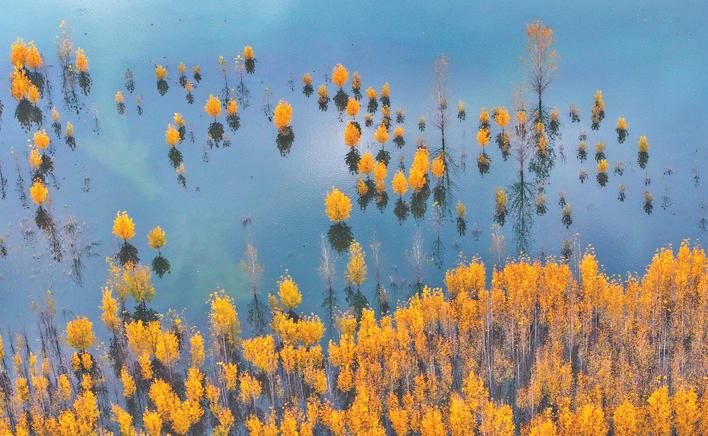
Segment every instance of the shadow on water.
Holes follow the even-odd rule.
[[[340,254],[345,253],[349,248],[354,239],[352,230],[350,226],[344,222],[340,222],[331,225],[327,233],[327,239],[333,249]]]

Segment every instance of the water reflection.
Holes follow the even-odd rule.
[[[116,109],[119,115],[124,115],[125,111],[125,107],[124,98],[120,90],[115,95],[116,105]]]
[[[533,243],[532,228],[534,221],[534,215],[538,210],[535,203],[536,198],[533,192],[534,184],[524,179],[524,171],[519,171],[519,177],[509,186],[509,214],[512,220],[513,240],[515,242],[517,251],[527,253],[529,252]]]
[[[382,244],[374,236],[369,246],[371,250],[372,260],[375,280],[376,282],[373,300],[373,303],[377,313],[380,317],[386,315],[390,310],[390,296],[382,282],[381,257],[381,248]]]
[[[83,259],[94,254],[93,249],[99,244],[94,241],[89,242],[84,240],[84,236],[86,231],[86,224],[80,225],[73,216],[69,216],[63,227],[65,239],[68,245],[68,250],[70,254],[70,258],[72,262],[69,274],[77,285],[83,286],[83,274],[84,264]]]
[[[0,199],[4,200],[7,199],[7,186],[8,180],[4,177],[2,169],[4,163],[1,159],[0,161]]]
[[[282,157],[286,157],[289,153],[295,138],[294,130],[289,126],[279,130],[276,140],[276,145]]]
[[[518,158],[516,149],[529,149],[523,159],[519,159],[520,170],[511,172],[513,175],[503,181],[501,191],[505,200],[498,200],[494,216],[495,222],[503,226],[507,219],[511,224],[514,245],[518,251],[530,251],[534,242],[533,233],[534,218],[540,222],[539,216],[546,214],[548,209],[546,195],[540,187],[537,192],[534,178],[544,180],[548,178],[554,163],[553,149],[554,139],[558,137],[561,127],[557,113],[544,107],[539,102],[539,108],[528,123],[517,123],[516,128],[506,127],[509,121],[503,122],[503,114],[509,115],[504,108],[494,108],[480,127],[484,132],[485,143],[481,155],[484,159],[478,160],[478,170],[485,176],[484,183],[495,181],[496,174],[489,175],[492,158],[499,159],[495,147],[486,150],[487,142],[493,137],[505,162],[510,157]],[[428,112],[434,130],[428,132],[431,136],[440,135],[440,148],[431,151],[436,159],[440,158],[444,163],[445,173],[438,178],[433,165],[432,178],[427,170],[421,188],[410,197],[404,197],[379,189],[379,184],[367,177],[357,181],[358,203],[361,210],[365,210],[373,199],[379,211],[384,212],[392,200],[393,217],[389,214],[385,217],[403,224],[412,214],[418,226],[429,210],[434,227],[424,246],[432,251],[423,257],[421,245],[418,258],[426,261],[432,258],[440,269],[444,264],[446,230],[456,231],[460,237],[479,241],[482,230],[479,224],[468,225],[464,205],[457,200],[456,216],[452,214],[452,207],[455,203],[454,195],[458,187],[454,182],[458,176],[453,169],[464,169],[462,153],[456,165],[451,144],[455,144],[457,131],[450,128],[447,90],[446,85],[446,59],[438,60],[436,76],[433,86],[433,110]],[[242,62],[237,61],[236,73],[239,79],[233,82],[233,71],[226,69],[224,75],[223,90],[220,76],[218,85],[214,88],[225,105],[248,102],[249,93],[244,83],[248,81],[248,74],[254,74],[256,61],[247,59]],[[405,146],[403,127],[391,125],[391,109],[388,86],[384,85],[380,95],[370,87],[366,92],[368,97],[367,116],[362,124],[369,127],[374,126],[373,116],[381,104],[383,117],[381,123],[389,126],[395,146],[401,148]],[[179,146],[168,149],[167,154],[170,167],[175,170],[179,184],[186,188],[186,180],[184,176],[184,160],[189,161],[189,148],[182,145],[189,132],[194,143],[194,134],[181,125],[179,131]],[[353,240],[352,229],[346,223],[332,224],[327,233],[325,247],[339,253],[345,252]],[[82,73],[70,72],[68,62],[64,72],[64,94],[74,107],[81,105],[81,95],[88,95],[90,88],[82,85]],[[228,146],[229,139],[224,130],[223,119],[215,117],[196,129],[204,134],[204,128],[208,125],[209,140],[199,145],[205,146],[205,160],[207,148]],[[361,84],[354,73],[352,80],[351,99],[340,84],[334,99],[338,111],[342,111],[345,96],[347,101],[346,109],[349,116],[348,104],[353,100],[362,99]],[[374,260],[376,270],[376,286],[374,296],[370,301],[383,313],[390,297],[378,270],[378,260]],[[52,173],[52,153],[48,151],[41,159],[40,168],[28,181],[32,181],[36,178],[51,183],[56,181]],[[257,320],[265,305],[265,299],[258,295],[254,285],[249,313],[254,312],[250,320],[261,332],[266,322]],[[33,120],[31,111],[39,110],[36,105],[19,102],[18,107],[23,104],[29,112],[19,124],[24,128],[33,130],[45,124],[41,110],[38,117]],[[278,132],[275,143],[282,156],[287,156],[293,144],[294,134],[289,127]],[[351,147],[345,158],[345,163],[352,174],[363,173],[359,167],[362,157],[357,147]],[[327,272],[328,290],[323,303],[332,320],[337,297],[331,279],[333,273]],[[188,103],[193,103],[194,99],[192,95],[193,84],[189,80],[183,63],[179,66],[179,84],[185,89]],[[169,272],[169,261],[159,253],[152,261],[153,270],[160,276]],[[373,152],[375,161],[390,165],[392,158],[383,141]],[[49,81],[40,82],[45,78],[40,72],[28,71],[27,75],[41,93],[48,89]],[[78,240],[74,247],[70,242],[65,247],[74,259],[74,263],[89,251]],[[226,124],[233,133],[241,128],[241,118],[237,112],[230,113],[227,106]],[[302,93],[306,99],[314,93],[311,76],[307,73],[303,78]],[[564,201],[561,221],[567,228],[572,222],[572,208]],[[263,111],[268,119],[272,119],[271,94],[267,89],[263,102]],[[323,84],[318,101],[321,110],[327,110],[330,95]],[[135,88],[132,71],[128,69],[123,77],[126,91],[132,93]],[[64,136],[67,146],[72,150],[77,146],[69,122]],[[500,229],[494,232],[494,254],[504,252],[499,248],[504,240]],[[18,166],[18,193],[22,200],[27,187]],[[581,161],[587,158],[584,142],[587,138],[581,135],[578,154]],[[63,125],[52,117],[52,127],[57,138],[61,137]],[[137,250],[134,246],[134,259],[129,248],[127,254],[119,255],[120,261],[137,260]],[[399,125],[405,122],[406,114],[400,107],[395,114],[395,120]],[[571,106],[570,115],[572,124],[580,121],[579,110]],[[605,172],[599,171],[597,175],[598,185],[605,186],[608,181]],[[3,176],[0,165],[0,188],[5,199],[7,180]],[[465,108],[458,105],[457,117],[461,124],[466,120]],[[485,221],[479,221],[486,230],[491,219],[488,205],[484,212]],[[357,306],[357,293],[352,288],[347,296],[353,305]],[[193,83],[198,83],[202,80],[199,68],[194,66]],[[158,81],[157,92],[150,83],[149,92],[165,95],[168,91],[166,87],[162,92]],[[423,116],[418,121],[418,132],[426,132],[426,122]],[[578,178],[582,184],[588,176],[588,172],[581,168]],[[662,200],[662,209],[667,209],[671,203],[667,193]],[[618,188],[618,198],[623,202],[625,193],[624,184]],[[122,116],[125,110],[125,103],[117,101],[117,110]],[[74,237],[78,239],[78,233],[73,225],[64,229],[64,233],[77,233]],[[184,104],[181,94],[175,94],[167,97]],[[621,162],[615,166],[614,175],[622,176]],[[491,132],[491,117],[501,129]],[[46,219],[42,218],[42,230],[52,227]],[[244,128],[248,128],[249,114],[243,114]],[[417,273],[416,287],[422,284],[422,274]],[[378,259],[378,246],[372,243],[372,253],[376,250],[375,258]],[[239,91],[235,92],[228,85],[239,84]],[[554,225],[558,225],[558,215],[551,216]],[[592,182],[582,189],[597,189]],[[521,107],[513,107],[520,113],[527,114]],[[361,134],[362,126],[354,122],[357,130]],[[80,277],[80,269],[77,265],[75,276]],[[501,160],[495,161],[495,169],[498,164],[502,170]],[[295,97],[303,99],[296,88]],[[697,185],[699,178],[696,168],[695,179]],[[415,138],[407,137],[408,142],[413,143]],[[192,179],[192,169],[197,167],[190,167],[190,183]],[[138,113],[142,114],[142,107],[138,104]],[[454,122],[456,129],[463,125]],[[77,125],[77,132],[81,133],[81,126]],[[462,188],[467,189],[466,184],[460,182]],[[428,204],[432,192],[432,206]],[[408,117],[414,116],[414,112],[408,112]],[[121,253],[126,247],[127,241],[121,248]],[[559,155],[561,145],[556,145]],[[203,82],[202,86],[208,85],[208,80]],[[649,158],[645,155],[644,166]],[[412,127],[415,131],[415,116]],[[600,179],[602,173],[605,177],[604,181]],[[22,173],[27,175],[23,165]],[[44,212],[50,210],[45,205]],[[631,172],[632,164],[627,167]],[[395,133],[400,128],[401,134]],[[392,148],[393,154],[398,151]],[[519,147],[523,143],[528,146]],[[601,160],[596,153],[596,159]],[[308,100],[311,105],[315,102]],[[644,168],[640,160],[640,167]]]
[[[255,64],[257,60],[254,54],[253,49],[249,46],[245,46],[243,53],[243,58],[245,58],[244,66],[247,74],[254,74],[255,70]],[[241,56],[237,57],[240,61]]]
[[[416,221],[419,221],[423,219],[427,210],[427,203],[431,192],[428,180],[428,176],[426,173],[425,178],[426,181],[424,185],[418,192],[414,192],[411,197],[410,208],[411,214]]]
[[[342,221],[343,222],[338,222],[331,225],[327,233],[327,237],[328,241],[334,250],[340,254],[346,252],[354,239],[352,229],[349,225]]]
[[[325,84],[321,84],[317,92],[318,96],[318,103],[320,111],[327,111],[328,107],[328,104],[330,100],[329,93]]]
[[[352,92],[355,100],[360,101],[362,97],[361,88],[361,78],[357,70],[353,73],[352,80]]]
[[[494,222],[501,227],[505,224],[505,222],[507,211],[506,207],[507,203],[507,195],[501,187],[497,187],[495,194],[495,207],[493,215],[494,215]]]
[[[28,132],[34,129],[40,128],[44,119],[42,110],[37,106],[33,104],[27,99],[23,98],[18,103],[15,110],[15,117],[22,127]]]
[[[128,90],[131,94],[134,92],[135,88],[135,82],[133,76],[133,71],[129,68],[127,68],[124,74],[124,78],[125,82],[124,85],[126,90]]]
[[[91,90],[92,81],[89,73],[87,72],[81,71],[79,74],[79,78],[78,80],[79,86],[85,96],[87,96],[90,94]]]
[[[335,313],[338,299],[334,287],[335,263],[335,258],[330,249],[330,245],[327,243],[325,234],[321,234],[320,241],[321,262],[318,270],[320,275],[326,283],[326,288],[325,295],[321,307],[324,309],[327,316],[329,327],[333,327],[336,321]]]
[[[626,193],[625,195],[626,188],[624,184],[620,184],[618,187],[618,197],[617,197],[620,202],[624,202],[624,201],[626,197]]]
[[[232,131],[235,132],[240,128],[240,118],[238,114],[229,114],[226,119],[227,119],[227,124]]]
[[[186,98],[186,102],[190,105],[194,103],[194,97],[192,93],[193,87],[192,83],[188,82],[185,86],[185,91],[186,89],[187,93],[185,97]]]
[[[253,327],[256,334],[260,335],[264,332],[268,322],[267,316],[268,306],[258,294],[258,284],[263,272],[263,268],[258,259],[257,249],[248,243],[240,264],[246,276],[251,293],[251,299],[248,305],[248,321]]]
[[[561,211],[562,214],[561,219],[562,224],[565,225],[566,229],[568,229],[570,225],[572,225],[573,221],[572,216],[572,209],[570,205],[571,204],[565,203]]]
[[[373,115],[377,112],[378,108],[378,93],[370,86],[366,91],[367,96],[369,100],[367,105],[367,109],[368,113]]]
[[[398,219],[398,223],[402,225],[406,220],[410,211],[410,205],[405,201],[404,201],[402,197],[399,197],[394,204],[393,213]]]
[[[340,87],[340,88],[337,92],[333,100],[337,108],[337,109],[340,113],[345,111],[349,97],[345,91]]]
[[[644,211],[647,215],[651,214],[653,210],[653,198],[652,194],[648,191],[644,191],[644,203],[643,207]]]
[[[162,65],[157,65],[155,71],[156,78],[157,80],[156,87],[160,96],[164,96],[168,92],[169,88],[169,83],[165,80],[167,73],[167,69],[161,66]]]
[[[413,276],[415,283],[413,288],[414,292],[420,294],[424,288],[423,279],[425,268],[426,257],[423,248],[423,243],[422,234],[419,227],[414,234],[410,252],[408,257],[412,268]]]

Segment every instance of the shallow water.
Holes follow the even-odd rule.
[[[364,212],[355,205],[348,223],[365,249],[370,273],[363,290],[371,300],[375,288],[370,245],[374,236],[381,244],[381,276],[395,299],[411,294],[412,270],[410,252],[416,230],[420,230],[426,259],[423,283],[441,287],[444,271],[462,257],[479,257],[491,268],[497,258],[490,251],[495,187],[509,187],[518,168],[513,158],[504,163],[494,143],[486,148],[493,161],[489,174],[480,177],[475,160],[480,151],[475,139],[479,110],[499,105],[512,108],[515,88],[526,80],[518,58],[524,54],[525,25],[538,18],[553,28],[561,60],[556,78],[543,101],[561,112],[561,138],[568,160],[558,160],[547,182],[548,213],[534,218],[530,256],[560,255],[563,240],[577,233],[579,250],[591,245],[608,274],[642,273],[657,248],[689,238],[700,244],[706,230],[699,227],[708,200],[704,183],[708,150],[701,128],[706,115],[702,105],[708,90],[703,77],[708,65],[704,52],[708,38],[701,28],[702,2],[687,2],[680,9],[659,1],[636,6],[597,1],[587,10],[564,2],[541,2],[534,5],[490,5],[357,2],[345,5],[329,2],[263,2],[256,8],[246,2],[195,7],[189,2],[28,2],[4,8],[9,21],[0,31],[9,58],[10,45],[19,37],[35,43],[45,58],[53,88],[52,103],[46,97],[39,103],[48,119],[53,104],[75,127],[76,150],[71,151],[53,135],[56,186],[50,187],[51,211],[60,229],[72,216],[85,229],[78,242],[96,245],[83,256],[83,287],[72,280],[68,250],[60,263],[52,260],[47,239],[33,224],[35,205],[23,206],[16,183],[21,174],[27,196],[30,183],[25,144],[32,132],[24,132],[13,116],[16,104],[6,88],[0,95],[3,105],[0,146],[3,177],[8,180],[6,198],[0,201],[0,235],[7,240],[8,256],[0,259],[0,314],[5,328],[32,323],[29,305],[50,289],[69,318],[81,313],[97,321],[101,287],[107,276],[105,258],[117,252],[119,241],[110,233],[116,212],[126,210],[136,224],[135,244],[144,263],[154,256],[145,235],[158,224],[168,233],[162,253],[172,264],[171,274],[154,279],[157,295],[152,305],[159,311],[184,310],[189,321],[201,325],[209,293],[224,288],[244,309],[250,295],[240,264],[247,241],[256,246],[264,272],[258,285],[261,293],[275,292],[277,279],[288,270],[305,295],[301,310],[319,312],[325,286],[318,274],[320,237],[331,226],[324,212],[324,195],[334,186],[356,199],[355,180],[344,164],[343,124],[332,102],[326,112],[318,110],[315,93],[307,99],[302,93],[301,75],[311,72],[315,89],[329,78],[337,62],[362,75],[362,90],[391,85],[391,110],[405,109],[406,144],[400,152],[389,142],[393,165],[401,159],[409,167],[418,136],[436,149],[440,135],[430,126],[420,135],[416,119],[431,116],[432,61],[444,53],[449,61],[449,102],[465,101],[468,119],[459,123],[453,110],[447,141],[454,159],[467,165],[453,174],[452,208],[458,199],[466,205],[468,232],[460,237],[451,218],[435,223],[432,195],[424,219],[399,222],[393,214],[395,197],[390,188],[393,166],[388,171],[389,205],[380,213],[373,201]],[[225,84],[216,67],[220,55],[231,65],[246,44],[253,47],[257,57],[255,73],[242,78],[250,93],[250,107],[240,106],[241,128],[231,135],[231,147],[208,149],[206,133],[210,120],[203,108],[209,94],[218,95]],[[62,18],[72,28],[74,44],[83,48],[89,60],[92,88],[79,115],[70,113],[60,98],[61,79],[53,42]],[[182,114],[195,138],[177,145],[184,155],[186,189],[177,183],[163,134],[175,111]],[[284,158],[274,144],[277,130],[262,111],[266,94],[274,108],[281,98],[293,105],[294,145]],[[177,80],[178,62],[201,66],[203,81],[193,90],[194,104],[189,105]],[[606,141],[609,181],[603,188],[595,181],[594,143]],[[606,116],[598,131],[590,130],[590,110],[596,89],[603,92]],[[563,190],[573,209],[573,224],[567,229],[561,222],[558,192]],[[161,97],[156,90],[155,63],[167,67],[169,91]],[[637,140],[646,135],[651,154],[645,170],[637,165]],[[582,163],[575,157],[580,128],[588,132],[588,159]],[[507,244],[503,257],[517,257],[509,218],[502,230]],[[628,119],[629,138],[619,145],[614,129],[618,116]],[[336,285],[342,305],[346,258],[337,260]],[[445,249],[441,269],[433,261],[433,243],[438,232]],[[571,103],[581,108],[581,124],[572,124],[566,114]],[[125,115],[118,115],[113,95],[120,89],[126,99]],[[373,129],[365,129],[360,150],[374,149]],[[125,90],[125,69],[134,71],[135,93]],[[654,196],[652,214],[643,210],[645,189]],[[233,68],[226,78],[231,89],[239,83]],[[618,184],[626,185],[626,201],[617,201]],[[616,161],[624,162],[623,176],[612,173]],[[143,115],[137,115],[135,96],[142,96]],[[584,184],[577,179],[581,167],[590,175]],[[477,242],[470,234],[474,225],[482,231]],[[34,236],[23,238],[23,229],[33,230]],[[3,68],[7,77],[12,70],[8,61]]]

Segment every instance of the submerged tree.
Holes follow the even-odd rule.
[[[170,265],[169,260],[162,256],[160,249],[166,244],[166,236],[164,231],[158,226],[152,230],[148,237],[150,247],[158,251],[158,255],[153,259],[152,264],[153,271],[161,278],[163,277],[165,273],[169,273],[170,269]]]
[[[128,213],[124,211],[122,215],[118,211],[114,220],[113,233],[114,234],[123,240],[123,244],[118,254],[118,258],[122,266],[125,265],[129,262],[136,265],[139,261],[137,248],[128,242],[132,238],[135,236],[134,224],[131,218],[126,214]]]
[[[505,238],[501,230],[501,226],[497,224],[493,224],[491,229],[492,231],[491,235],[492,241],[489,249],[494,257],[495,255],[497,263],[494,266],[503,267],[503,259],[506,246]]]
[[[415,286],[415,292],[418,293],[422,292],[424,286],[422,282],[423,278],[426,259],[423,249],[423,239],[420,230],[417,230],[414,236],[409,256],[409,260],[413,269],[413,274],[416,281]]]
[[[559,56],[553,48],[554,41],[553,32],[551,28],[537,20],[526,26],[527,37],[528,39],[525,49],[527,56],[529,80],[531,88],[535,93],[538,99],[538,120],[545,121],[543,106],[543,94],[555,78],[555,73]]]
[[[214,117],[214,122],[211,123],[208,129],[209,136],[214,142],[217,147],[218,147],[223,138],[224,130],[223,125],[217,121],[217,117],[221,114],[222,110],[221,103],[219,99],[210,94],[210,95],[204,108],[207,114]]]
[[[381,262],[380,249],[382,244],[374,238],[371,243],[370,247],[372,251],[374,270],[376,282],[376,290],[374,296],[374,301],[380,314],[385,315],[389,312],[390,308],[389,296],[385,288],[383,287],[381,277]]]
[[[259,279],[263,272],[263,268],[258,261],[258,256],[257,249],[248,243],[244,254],[244,258],[239,262],[247,278],[249,286],[252,292],[252,300],[248,305],[248,320],[253,326],[257,335],[262,335],[265,330],[267,323],[265,316],[267,308],[267,304],[258,298],[257,287]]]
[[[641,169],[645,169],[648,161],[649,155],[648,153],[649,145],[645,136],[641,136],[638,145],[638,163]],[[693,180],[699,180],[697,175],[695,175]],[[696,187],[698,184],[696,182]]]
[[[368,306],[368,299],[361,293],[360,286],[365,281],[367,273],[367,268],[365,262],[365,255],[359,243],[354,240],[349,247],[349,261],[344,276],[345,282],[347,286],[345,290],[347,295],[346,299],[357,318],[360,319],[364,308]],[[356,291],[352,288],[356,286]]]
[[[532,229],[536,208],[535,197],[532,190],[532,183],[524,180],[524,171],[519,171],[519,178],[510,185],[509,190],[509,195],[510,199],[508,208],[508,212],[512,218],[513,239],[516,244],[517,251],[527,253],[530,249],[533,242]]]
[[[326,311],[330,322],[330,326],[334,325],[335,320],[334,311],[337,305],[337,301],[334,289],[334,277],[335,273],[334,256],[329,246],[326,242],[326,236],[322,233],[320,243],[321,263],[318,269],[320,275],[325,281],[327,285],[326,295],[322,304],[322,306]]]
[[[293,112],[292,107],[287,101],[280,100],[280,101],[274,112],[274,123],[278,129],[278,134],[276,138],[276,143],[282,156],[286,156],[289,152],[295,137],[292,127],[290,126]]]
[[[431,120],[432,125],[441,132],[441,149],[445,152],[445,139],[446,129],[448,125],[450,115],[448,105],[447,74],[448,62],[445,56],[443,56],[434,62],[433,70],[434,74],[433,83],[431,90],[433,101],[433,106]]]

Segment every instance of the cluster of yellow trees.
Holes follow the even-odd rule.
[[[346,103],[342,105],[342,111],[352,118],[346,122],[343,136],[344,142],[350,149],[350,155],[355,158],[349,169],[360,174],[356,182],[357,192],[362,196],[368,195],[373,188],[376,192],[377,203],[387,196],[385,180],[387,176],[390,156],[385,150],[385,145],[391,138],[392,133],[395,145],[400,148],[406,143],[403,137],[405,130],[401,125],[391,129],[390,89],[388,83],[384,84],[379,95],[371,86],[366,91],[369,101],[365,122],[366,127],[373,127],[372,114],[376,112],[379,99],[383,106],[381,111],[382,117],[373,134],[373,140],[382,147],[375,159],[372,152],[359,153],[357,149],[362,137],[362,126],[355,120],[361,108],[358,98],[361,98],[361,78],[356,71],[352,81],[352,88],[356,97],[347,97]],[[418,194],[428,182],[428,172],[431,168],[428,147],[420,141],[407,178],[403,170],[399,170],[392,176],[392,186],[395,193],[402,197],[411,188],[413,194]],[[444,150],[432,160],[432,174],[439,180],[446,172],[446,167]],[[343,65],[339,64],[333,69],[332,82],[340,87],[339,95],[348,78],[349,74]],[[328,192],[327,213],[332,221],[342,221],[333,217],[348,215],[349,203],[339,208],[345,213],[332,213],[336,208],[332,207],[333,198]],[[328,103],[322,98],[328,98],[329,94],[325,85],[320,85],[320,105]],[[396,122],[402,122],[405,118],[403,109],[397,109],[396,114]],[[311,88],[312,78],[309,74],[305,74],[302,79],[304,85]],[[336,190],[337,195],[345,195]],[[373,173],[373,182],[369,177]]]
[[[136,285],[114,265],[102,299],[103,320],[111,334],[109,356],[90,351],[97,342],[92,322],[82,316],[68,323],[64,334],[57,331],[52,302],[40,314],[40,346],[36,351],[21,332],[2,342],[0,382],[0,435],[108,434],[233,434],[246,430],[253,435],[369,434],[388,435],[573,435],[706,434],[708,430],[708,394],[706,390],[708,339],[708,261],[703,250],[685,243],[675,252],[672,248],[659,250],[643,276],[630,276],[623,282],[603,275],[593,254],[586,254],[574,272],[567,264],[520,259],[494,271],[488,288],[485,266],[475,258],[447,271],[443,290],[427,288],[383,317],[365,308],[359,318],[344,312],[326,344],[322,342],[327,330],[318,316],[295,313],[303,295],[287,272],[279,281],[276,295],[270,295],[270,333],[244,340],[234,300],[222,291],[212,294],[208,302],[210,335],[206,337],[171,313],[149,321],[135,318],[111,292]],[[347,271],[349,283],[361,285],[364,258],[353,253],[354,271]],[[72,357],[65,356],[62,341],[74,349]]]

